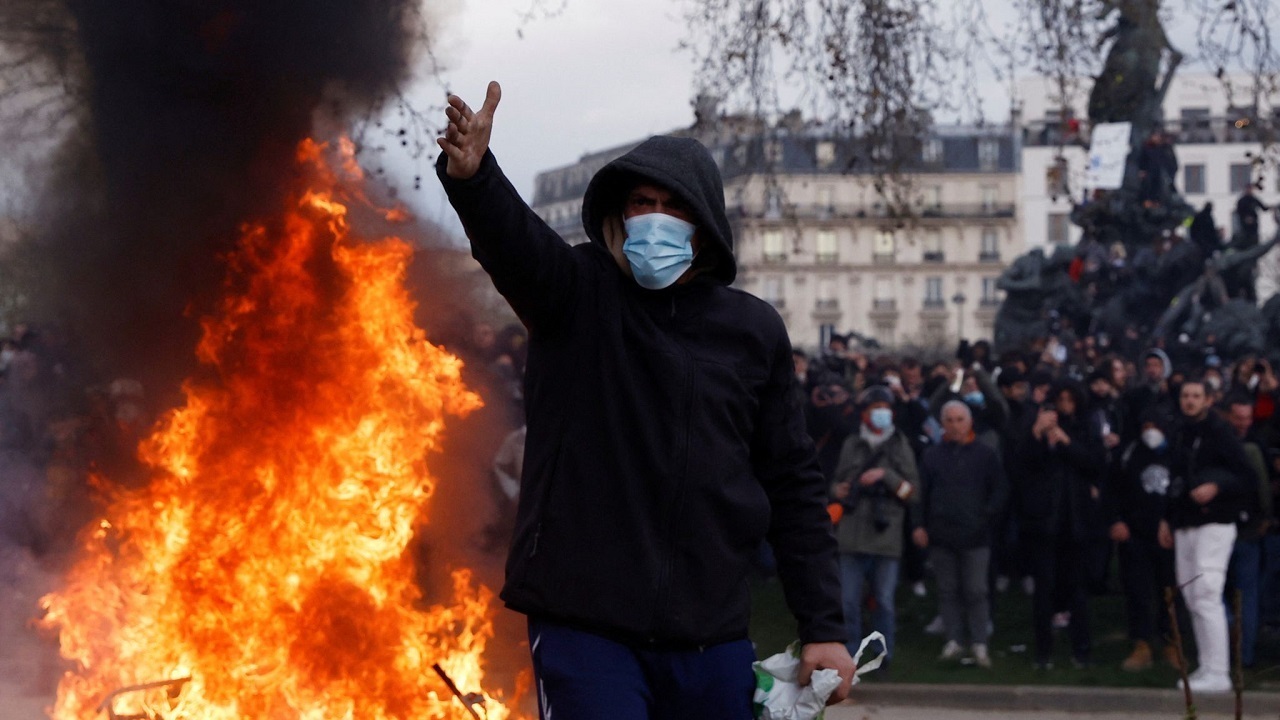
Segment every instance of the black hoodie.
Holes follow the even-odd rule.
[[[707,149],[690,139],[652,138],[598,172],[584,197],[583,222],[593,242],[571,248],[528,208],[487,153],[476,175],[464,181],[446,176],[443,156],[436,170],[468,234],[474,255],[531,331],[525,390],[528,434],[517,520],[502,597],[510,608],[646,647],[689,648],[747,637],[749,608],[747,575],[766,531],[777,556],[779,574],[803,642],[845,641],[835,543],[826,509],[827,491],[797,398],[789,340],[782,319],[769,304],[726,285],[733,280],[732,240],[719,173]],[[638,179],[649,180],[678,194],[693,210],[709,267],[691,281],[662,290],[644,290],[626,274],[604,242],[603,219],[622,210],[622,195]]]

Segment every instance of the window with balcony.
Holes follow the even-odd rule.
[[[998,231],[994,228],[983,228],[981,234],[981,240],[979,258],[979,262],[999,262],[1000,259]]]
[[[936,229],[927,229],[924,233],[922,247],[922,258],[924,262],[940,263],[945,259],[943,251],[942,238],[940,230]]]
[[[782,217],[783,205],[783,194],[781,189],[776,185],[770,185],[765,189],[764,198],[764,218],[772,220],[777,220]]]
[[[998,296],[997,277],[984,277],[982,280],[982,286],[981,305],[986,306],[991,306],[998,305],[1000,301]]]
[[[1178,141],[1186,143],[1212,143],[1214,139],[1211,124],[1209,108],[1182,108],[1181,113],[1181,131],[1178,136]]]
[[[818,186],[815,191],[815,205],[821,213],[823,211],[829,212],[834,210],[834,189],[829,186]]]
[[[836,297],[836,284],[834,279],[830,278],[822,278],[817,285],[817,292],[815,304],[815,310],[825,310],[830,311],[838,309],[838,301]]]
[[[1000,148],[998,140],[992,139],[984,139],[979,142],[978,150],[979,160],[979,166],[981,170],[994,170],[998,168]]]
[[[924,307],[932,309],[943,308],[945,304],[942,291],[943,277],[925,277],[925,288]]]
[[[1069,214],[1065,213],[1048,213],[1047,241],[1052,245],[1065,245],[1069,243],[1070,239],[1070,223]]]
[[[893,230],[881,230],[876,233],[873,250],[873,261],[879,263],[891,263],[895,261],[896,253],[896,239]]]
[[[762,299],[774,306],[776,308],[781,308],[785,307],[785,300],[783,290],[783,282],[781,277],[768,276],[763,279],[762,292]]]
[[[786,262],[787,258],[785,247],[783,234],[781,230],[768,230],[763,233],[763,260],[768,263],[775,263]]]
[[[1230,165],[1230,193],[1237,194],[1243,192],[1244,188],[1252,182],[1252,164],[1247,163]]]
[[[875,280],[873,306],[877,310],[892,310],[896,309],[896,302],[894,294],[893,282],[891,277],[877,277]]]
[[[985,214],[992,214],[997,210],[999,201],[999,194],[997,186],[983,186],[980,188],[981,194],[981,205],[982,209]]]
[[[816,232],[815,239],[815,262],[822,264],[835,264],[839,261],[837,238],[835,231],[826,230]]]
[[[1204,164],[1188,164],[1184,166],[1184,193],[1189,195],[1204,194],[1206,191],[1206,168]]]
[[[941,185],[932,185],[924,188],[922,200],[923,204],[923,210],[922,214],[926,217],[936,217],[941,215],[943,196],[943,189]]]

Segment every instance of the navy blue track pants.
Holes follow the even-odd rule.
[[[528,625],[540,720],[751,720],[755,680],[751,665],[756,658],[751,643],[746,639],[685,651],[639,650],[594,634],[531,618]]]

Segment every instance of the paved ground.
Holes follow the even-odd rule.
[[[1184,716],[1181,693],[1174,690],[1124,689],[1039,686],[935,685],[894,684],[870,681],[855,688],[856,700],[828,710],[827,720],[974,720],[1027,718],[1034,720],[1120,720],[1127,718],[1175,720]],[[61,669],[54,641],[31,626],[31,620],[38,612],[38,598],[56,586],[56,572],[40,566],[23,553],[0,550],[0,720],[46,720],[45,708],[52,703]],[[1245,718],[1280,720],[1280,692],[1253,692],[1245,697]],[[1225,720],[1234,716],[1233,697],[1222,696],[1199,699],[1200,719]]]
[[[1185,711],[1182,692],[1174,690],[1037,686],[913,685],[885,683],[868,683],[855,688],[855,702],[837,706],[826,714],[827,720],[896,720],[910,718],[927,718],[931,720],[979,720],[983,718],[1030,718],[1036,720],[1078,720],[1085,718],[1116,720],[1123,718],[1183,718]],[[1280,720],[1280,693],[1255,692],[1245,695],[1245,718]],[[1215,696],[1197,699],[1200,720],[1216,720],[1234,717],[1234,697]]]

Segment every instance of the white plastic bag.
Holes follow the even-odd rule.
[[[753,664],[756,680],[756,688],[753,698],[755,716],[761,720],[822,720],[827,700],[840,683],[839,673],[832,668],[813,671],[809,685],[802,687],[797,682],[800,646],[798,641],[792,643],[785,651]],[[880,668],[885,652],[863,665],[858,663],[866,647],[874,640],[879,640],[883,647],[885,640],[881,633],[875,632],[863,639],[853,659],[857,667],[852,683],[857,684],[862,674]]]

